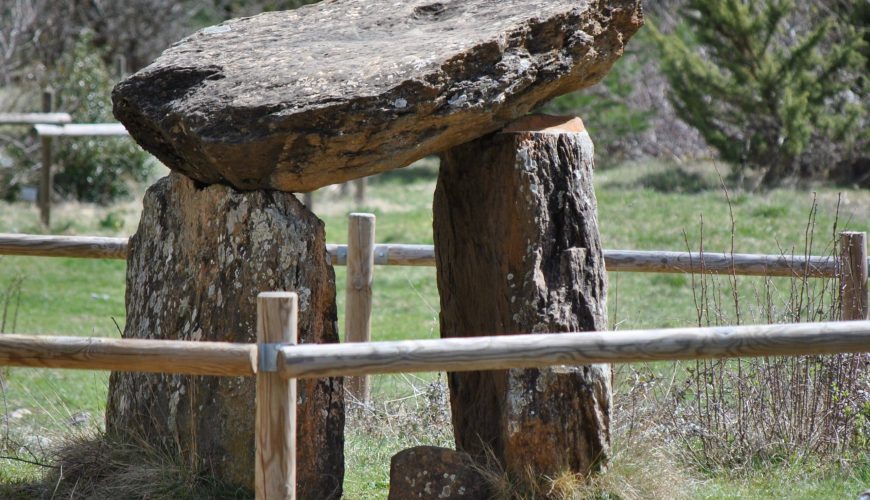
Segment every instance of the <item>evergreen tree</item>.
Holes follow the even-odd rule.
[[[685,23],[674,34],[666,36],[652,29],[661,53],[662,69],[671,84],[670,97],[680,118],[699,130],[707,142],[719,151],[723,159],[736,165],[764,172],[762,184],[772,187],[799,173],[800,158],[812,140],[847,141],[853,138],[866,111],[857,99],[849,97],[858,84],[865,62],[861,52],[864,43],[856,30],[840,44],[828,44],[826,38],[832,25],[830,19],[821,19],[803,35],[787,24],[793,5],[792,0],[687,0],[682,12]]]

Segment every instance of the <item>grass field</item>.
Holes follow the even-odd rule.
[[[829,187],[761,193],[723,192],[713,164],[675,166],[653,163],[624,165],[595,174],[603,246],[612,249],[680,250],[732,251],[741,253],[830,254],[836,230],[870,231],[870,192]],[[0,257],[0,294],[20,278],[21,296],[0,297],[0,307],[10,303],[2,325],[6,332],[114,336],[123,328],[125,264],[121,261]],[[450,431],[443,411],[444,403],[438,373],[418,376],[378,377],[373,384],[378,405],[353,411],[347,438],[348,467],[345,488],[347,498],[385,498],[390,455],[404,447],[425,443],[449,445]],[[9,369],[5,373],[0,413],[7,415],[0,436],[0,455],[44,459],[49,449],[70,434],[101,427],[108,374],[91,372]],[[706,472],[670,461],[667,466],[679,469],[670,483],[650,488],[645,495],[709,498],[752,498],[774,496],[814,498],[854,497],[870,484],[870,470],[865,453],[824,465],[805,459],[745,468],[740,473]],[[315,212],[325,220],[329,243],[346,241],[346,213],[363,210],[377,215],[377,242],[432,243],[431,204],[437,167],[431,160],[369,181],[367,206],[357,207],[329,187],[315,194]],[[610,274],[609,308],[612,329],[698,325],[699,321],[690,276],[674,274]],[[373,335],[378,340],[438,337],[438,303],[434,268],[379,268],[375,269]],[[134,202],[107,208],[68,204],[55,207],[52,234],[129,235],[134,231],[140,205]],[[775,294],[771,304],[759,305],[763,287],[787,292],[791,284],[781,279],[740,278],[741,322],[749,323],[788,312],[787,299]],[[0,232],[41,232],[35,206],[3,203],[0,207]],[[0,483],[35,480],[43,469],[18,461],[0,459]],[[651,483],[651,471],[640,472],[630,453],[618,454],[613,468]],[[732,323],[736,317],[725,299],[717,307],[717,313],[701,322]],[[341,330],[345,269],[336,268]],[[731,294],[725,277],[723,294]]]

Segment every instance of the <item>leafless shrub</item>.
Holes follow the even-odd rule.
[[[566,471],[553,477],[535,477],[529,472],[520,476],[506,472],[492,455],[475,467],[488,484],[492,498],[518,500],[530,499],[573,500],[592,498],[616,498],[628,500],[690,498],[697,480],[694,473],[681,459],[667,426],[661,423],[665,400],[674,384],[674,377],[678,371],[675,363],[670,377],[656,375],[649,365],[615,365],[615,377],[622,382],[614,386],[611,459],[603,470],[587,477]]]
[[[664,413],[669,420],[662,423],[683,446],[689,460],[705,469],[736,468],[754,463],[798,459],[813,455],[843,455],[856,446],[865,446],[870,433],[870,380],[867,354],[845,354],[830,356],[773,357],[729,360],[708,360],[682,364],[673,377],[678,383],[669,389]],[[841,315],[837,280],[813,278],[805,273],[786,280],[765,279],[762,287],[753,288],[754,301],[744,300],[736,276],[693,275],[692,286],[699,326],[764,322],[773,323],[836,320]],[[809,257],[817,245],[814,241],[817,208],[815,204],[809,213],[803,253]],[[831,258],[838,256],[837,237],[823,244]],[[699,245],[703,250],[703,236]]]
[[[364,403],[346,396],[347,426],[350,432],[379,439],[387,439],[409,446],[428,444],[452,447],[453,439],[447,388],[440,378],[432,382],[420,384],[420,380],[407,375],[400,375],[404,386],[410,390],[410,394],[397,398]]]
[[[654,418],[662,407],[658,384],[648,376],[619,386],[614,395],[614,414],[612,459],[601,473],[586,477],[567,472],[551,477],[536,477],[530,472],[520,477],[505,471],[491,453],[487,459],[472,465],[486,481],[492,499],[546,499],[561,500],[595,498],[645,499],[650,498],[686,498],[690,496],[695,480],[685,465],[681,464],[669,443],[661,441],[664,427]],[[352,401],[348,403],[347,437],[346,450],[350,466],[358,465],[355,456],[363,455],[365,460],[388,464],[391,456],[403,448],[424,444],[453,447],[453,437],[447,388],[441,380],[423,384],[410,377],[401,377],[410,394],[401,398],[364,404]]]
[[[628,500],[655,499],[679,499],[691,497],[692,488],[696,481],[666,446],[652,440],[640,439],[647,434],[642,434],[629,441],[625,441],[625,436],[617,436],[613,456],[607,468],[590,477],[583,477],[567,471],[554,477],[538,478],[529,473],[524,477],[518,477],[504,472],[493,459],[475,467],[487,483],[492,499],[527,500],[537,499],[558,500],[576,500],[592,498],[616,498]]]

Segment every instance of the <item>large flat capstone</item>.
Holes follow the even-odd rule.
[[[115,115],[142,146],[171,168],[205,184],[228,183],[240,189],[270,188],[287,191],[304,191],[408,165],[415,160],[490,133],[555,96],[597,83],[622,53],[626,41],[642,24],[641,0],[328,0],[296,10],[266,13],[204,29],[168,48],[154,63],[120,83],[113,92]]]

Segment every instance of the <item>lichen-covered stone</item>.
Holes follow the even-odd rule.
[[[443,154],[433,207],[438,286],[441,300],[441,336],[445,337],[606,330],[606,277],[597,223],[597,205],[592,184],[593,145],[580,120],[555,117],[530,117],[512,125],[508,129],[450,149]],[[537,475],[554,477],[565,470],[587,475],[608,458],[610,442],[610,365],[591,365],[541,369],[451,373],[449,377],[452,414],[457,448],[478,457],[489,453],[517,477],[526,477],[527,468]]]
[[[337,342],[334,272],[325,249],[324,224],[289,193],[265,191],[240,192],[226,186],[203,186],[181,175],[173,173],[148,189],[138,232],[130,239],[126,293],[127,319],[124,337],[256,343],[256,295],[263,291],[296,291],[299,295],[300,343]],[[179,454],[192,468],[236,485],[252,488],[254,477],[255,378],[240,378],[149,374],[112,373],[106,419],[107,430]],[[299,499],[340,498],[343,476],[343,443],[344,405],[341,378],[298,381],[298,463]]]
[[[151,65],[120,83],[113,93],[115,115],[137,141],[169,167],[204,183],[226,183],[241,189],[269,188],[290,191],[304,191],[405,166],[413,161],[496,130],[553,97],[594,84],[604,76],[642,22],[641,0],[332,0],[290,11],[265,13],[206,28],[170,47]]]
[[[428,500],[443,499],[461,499],[474,500],[490,498],[487,484],[467,454],[450,449],[432,446],[418,446],[403,450],[392,457],[390,465],[390,480],[388,500],[424,499]]]

